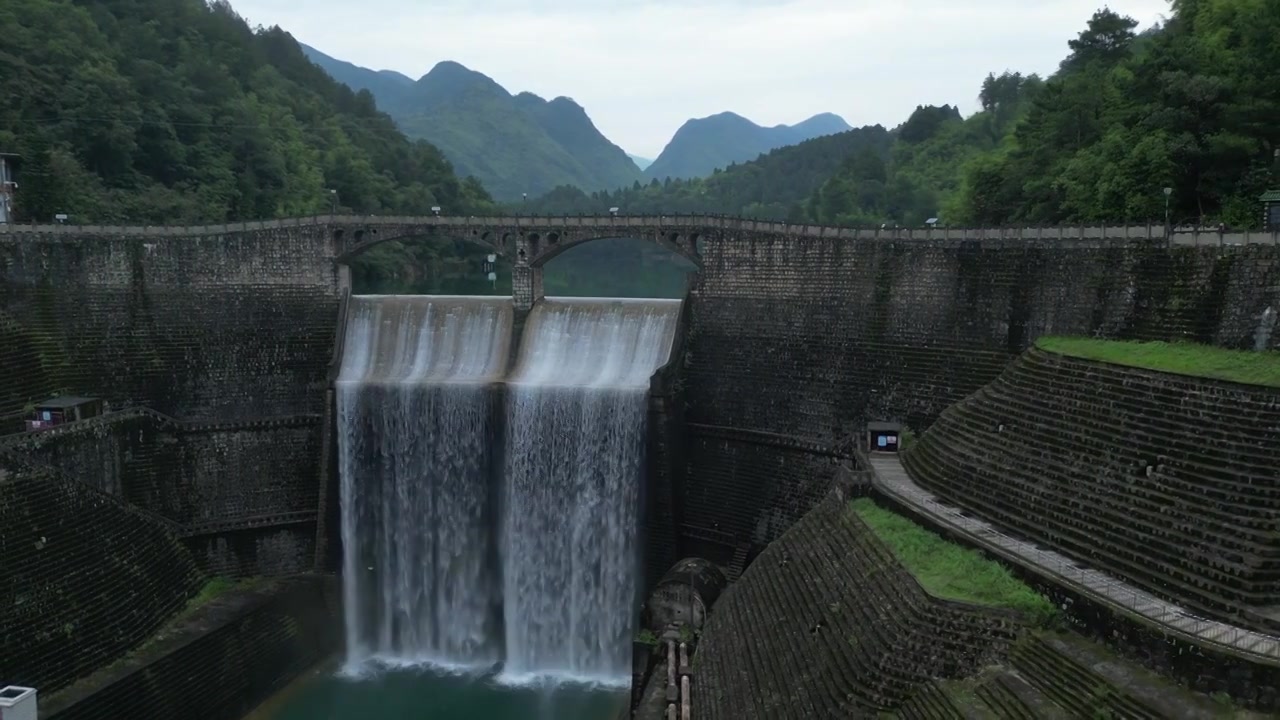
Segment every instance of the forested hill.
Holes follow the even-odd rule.
[[[481,212],[491,202],[479,183],[459,181],[440,150],[424,142],[409,142],[375,106],[371,94],[351,92],[308,61],[293,38],[278,28],[255,32],[222,0],[207,5],[200,0],[140,0],[78,4],[61,0],[6,0],[0,7],[0,151],[22,154],[17,210],[21,219],[49,221],[57,213],[67,213],[73,222],[194,223],[326,213],[335,201],[340,209],[364,213],[387,211],[425,213],[437,204],[464,211]]]
[[[1251,228],[1262,220],[1257,197],[1278,182],[1275,150],[1280,147],[1280,6],[1276,0],[1173,0],[1173,16],[1163,28],[1135,37],[1135,22],[1108,11],[1098,13],[1071,46],[1059,72],[1049,80],[1006,146],[967,169],[961,205],[962,220],[979,223],[1088,221],[1129,222],[1162,221],[1165,199],[1161,188],[1172,187],[1171,220],[1176,223],[1199,222]]]
[[[724,112],[712,116],[690,120],[680,127],[661,153],[645,171],[645,178],[662,180],[704,177],[733,163],[750,161],[774,149],[796,144],[814,138],[850,130],[850,126],[839,116],[829,113],[819,114],[794,125],[761,126],[735,113]]]
[[[544,212],[592,212],[618,206],[625,212],[706,211],[845,225],[920,225],[935,217],[942,226],[1079,223],[1164,223],[1166,187],[1170,188],[1170,222],[1256,228],[1262,220],[1258,197],[1269,188],[1280,187],[1280,42],[1280,3],[1273,0],[1175,0],[1169,21],[1136,35],[1136,22],[1106,9],[1097,12],[1067,48],[1059,70],[1047,79],[1015,72],[988,76],[976,92],[982,110],[964,119],[953,106],[922,106],[892,132],[865,128],[782,149],[701,180],[636,185],[627,191],[589,195],[562,187],[529,205]]]
[[[452,162],[461,176],[475,175],[494,196],[506,200],[541,194],[563,183],[592,190],[627,186],[642,176],[638,167],[624,151],[601,134],[580,105],[562,96],[549,101],[531,93],[513,95],[488,76],[453,62],[441,62],[416,82],[398,73],[366,69],[331,57],[315,49],[303,46],[308,57],[338,80],[355,89],[368,89],[408,136],[432,141]]]
[[[889,151],[892,135],[882,126],[870,126],[819,138],[774,150],[752,162],[731,165],[703,179],[652,181],[647,184],[635,183],[629,188],[611,192],[585,193],[573,187],[564,186],[525,204],[527,211],[558,214],[605,212],[611,207],[618,207],[629,213],[711,212],[737,214],[763,218],[801,220],[805,218],[807,200],[824,182],[838,171],[847,158],[865,155],[883,159]]]

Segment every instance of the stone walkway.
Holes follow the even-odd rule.
[[[873,482],[878,490],[913,508],[937,523],[969,537],[976,543],[1009,561],[1024,566],[1029,566],[1040,574],[1056,578],[1062,584],[1097,600],[1123,613],[1136,616],[1164,627],[1170,633],[1203,645],[1213,645],[1272,664],[1280,663],[1280,638],[1260,633],[1219,621],[1197,617],[1180,607],[1099,571],[1081,565],[1063,555],[1028,542],[1008,537],[986,522],[963,514],[961,510],[941,502],[931,493],[919,487],[905,471],[897,454],[872,454]]]

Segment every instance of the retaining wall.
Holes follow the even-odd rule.
[[[205,579],[173,529],[157,518],[138,511],[110,494],[49,469],[29,466],[21,460],[0,454],[0,565],[4,580],[0,587],[0,676],[7,683],[35,687],[45,694],[119,658],[146,639],[198,592]]]
[[[947,500],[1017,535],[1047,546],[1198,612],[1245,626],[1277,628],[1269,612],[1280,589],[1280,542],[1273,531],[1280,511],[1277,469],[1280,465],[1280,389],[1235,384],[1135,369],[1067,357],[1035,349],[1025,354],[994,382],[947,410],[902,460],[915,481]]]
[[[846,502],[832,495],[769,546],[715,605],[703,633],[694,662],[694,713],[709,720],[751,718],[814,718],[859,716],[896,708],[932,677],[966,677],[987,663],[1001,658],[1023,626],[1018,615],[939,600],[926,594]]]
[[[304,576],[274,581],[248,591],[233,591],[215,600],[172,628],[135,657],[97,674],[57,695],[42,699],[41,717],[53,720],[113,720],[117,718],[146,718],[154,720],[237,720],[287,684],[340,649],[341,623],[336,583],[333,577]]]

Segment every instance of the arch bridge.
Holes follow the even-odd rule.
[[[199,226],[122,226],[51,224],[0,224],[0,251],[10,242],[33,240],[37,242],[139,241],[148,254],[162,243],[181,242],[183,238],[227,239],[252,237],[268,242],[298,242],[315,249],[314,260],[330,261],[339,268],[339,283],[349,285],[348,263],[374,247],[397,239],[464,239],[508,259],[513,267],[513,298],[517,307],[527,309],[541,297],[542,266],[567,249],[601,238],[635,238],[655,243],[702,267],[702,245],[727,240],[814,239],[959,242],[980,241],[1012,242],[1033,241],[1094,244],[1098,242],[1161,242],[1173,244],[1280,244],[1280,234],[1173,228],[1151,225],[984,228],[851,228],[766,221],[711,214],[681,215],[503,216],[421,216],[327,215]]]

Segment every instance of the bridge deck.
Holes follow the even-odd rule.
[[[962,228],[958,227],[847,227],[773,221],[712,214],[669,214],[665,215],[602,215],[546,216],[524,215],[470,216],[323,215],[196,226],[131,226],[0,223],[0,236],[35,234],[48,237],[88,236],[93,235],[143,237],[205,236],[300,227],[363,228],[409,228],[425,232],[476,231],[597,230],[600,236],[626,236],[620,229],[730,233],[760,233],[798,237],[861,240],[977,240],[1083,242],[1118,242],[1155,241],[1178,245],[1280,245],[1280,232],[1222,231],[1210,228],[1175,227],[1168,235],[1161,225],[1079,225],[1075,226]]]
[[[1005,535],[985,521],[965,515],[958,509],[940,501],[931,493],[919,487],[904,469],[898,456],[876,453],[871,456],[873,483],[878,490],[931,520],[1012,563],[1022,566],[1101,603],[1118,613],[1152,624],[1187,641],[1206,646],[1215,646],[1269,665],[1280,665],[1280,638],[1221,622],[1192,615],[1183,608],[1100,571],[1082,565],[1054,551]]]

